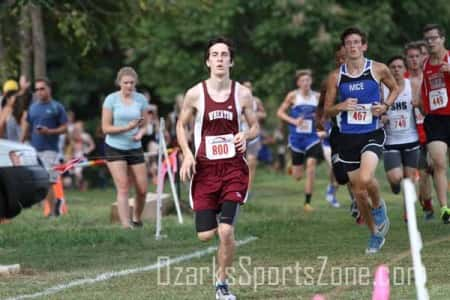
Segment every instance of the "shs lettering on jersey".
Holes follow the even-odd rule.
[[[213,163],[221,161],[227,161],[231,159],[242,159],[242,154],[237,152],[233,140],[235,135],[239,132],[241,108],[237,96],[237,85],[239,84],[232,80],[230,96],[223,102],[218,102],[212,99],[208,92],[205,82],[202,82],[203,92],[200,98],[199,110],[196,115],[194,134],[195,150],[197,162],[202,164]]]
[[[386,145],[395,145],[411,143],[418,141],[418,136],[415,121],[416,123],[414,109],[412,101],[412,89],[410,79],[404,79],[404,87],[399,96],[395,99],[394,103],[386,113],[388,118],[388,122],[385,126],[386,134],[387,134]],[[388,97],[389,93],[389,89],[383,85],[384,99]]]
[[[360,74],[353,76],[348,73],[346,64],[341,65],[337,84],[338,90],[338,101],[341,102],[349,98],[354,98],[358,100],[357,107],[354,111],[344,111],[339,113],[336,118],[338,127],[341,133],[355,134],[359,134],[371,132],[379,128],[380,126],[379,118],[372,115],[371,109],[373,105],[380,102],[380,88],[379,83],[373,74],[372,67],[372,61],[368,59],[365,59],[364,68]]]

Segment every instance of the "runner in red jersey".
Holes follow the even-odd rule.
[[[449,224],[450,214],[450,210],[447,206],[447,192],[448,188],[447,175],[447,160],[448,147],[450,144],[450,104],[448,100],[450,93],[450,63],[449,52],[445,47],[445,34],[443,30],[439,25],[433,24],[425,25],[424,32],[424,39],[429,49],[430,56],[425,62],[423,71],[423,75],[421,104],[426,116],[424,122],[424,126],[427,137],[427,148],[433,163],[434,181],[438,199],[441,205],[441,218],[445,224]]]
[[[246,198],[248,182],[248,168],[244,159],[244,155],[246,148],[246,141],[255,138],[259,132],[259,126],[253,108],[253,97],[249,89],[230,79],[230,70],[233,64],[234,51],[231,42],[223,37],[209,41],[205,54],[205,62],[210,72],[210,76],[207,80],[197,84],[187,91],[177,125],[177,137],[184,156],[180,172],[180,178],[184,181],[192,176],[190,195],[191,199],[191,204],[195,212],[195,220],[198,238],[203,241],[209,240],[218,234],[220,241],[218,252],[218,276],[216,284],[216,299],[232,300],[237,298],[228,290],[226,269],[231,266],[235,247],[234,226],[239,208]],[[189,123],[191,118],[195,119],[194,139],[195,145],[195,157],[189,148],[186,138],[185,126]],[[250,130],[244,132],[239,131],[240,114],[244,114]]]

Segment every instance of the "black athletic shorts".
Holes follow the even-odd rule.
[[[297,152],[291,149],[292,164],[295,166],[303,165],[304,164],[306,159],[310,157],[316,159],[318,163],[319,162],[324,159],[323,150],[320,141],[312,146],[304,152]]]
[[[425,145],[420,145],[420,153],[419,162],[418,166],[419,170],[427,170],[427,171],[431,169],[429,164],[428,161],[428,155],[427,146]]]
[[[117,161],[126,161],[128,165],[133,165],[143,163],[145,162],[144,154],[142,148],[133,149],[127,150],[123,150],[112,147],[107,144],[105,144],[105,151],[106,159],[108,162]]]
[[[361,155],[366,151],[370,151],[376,154],[380,158],[382,154],[385,140],[385,134],[384,130],[380,128],[380,129],[364,134],[344,134],[334,131],[333,130],[330,136],[330,144],[332,147],[332,161],[334,174],[339,184],[345,184],[349,181],[347,173],[358,169],[360,166]]]
[[[434,141],[440,141],[445,142],[450,147],[450,116],[432,115],[427,115],[424,120],[424,128],[426,133],[427,139],[427,143],[430,143]]]
[[[199,232],[209,231],[218,227],[218,223],[225,223],[230,225],[234,225],[236,221],[239,212],[240,204],[236,202],[232,201],[224,201],[219,210],[208,209],[195,212],[195,217],[196,231]]]

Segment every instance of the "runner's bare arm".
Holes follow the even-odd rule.
[[[374,70],[376,74],[376,75],[380,80],[389,90],[390,91],[384,102],[387,106],[392,106],[396,98],[397,98],[401,91],[388,67],[384,64],[376,62],[374,64]],[[387,111],[387,109],[389,107],[385,107]]]
[[[348,111],[354,109],[358,99],[349,98],[342,102],[335,104],[338,90],[337,89],[337,82],[339,74],[339,69],[332,71],[328,77],[326,85],[326,90],[324,104],[324,111],[325,117],[329,118],[334,117],[339,113],[343,111]]]
[[[258,120],[256,114],[253,109],[253,97],[251,91],[247,88],[241,85],[239,91],[239,96],[240,102],[244,116],[249,126],[249,130],[245,134],[245,140],[249,140],[253,139],[259,135],[259,129],[260,131]]]
[[[421,82],[418,80],[413,80],[411,79],[412,98],[412,102],[413,106],[418,108],[421,110],[422,110],[421,91]]]
[[[199,90],[200,86],[198,84],[192,88],[188,90],[186,94],[184,99],[182,108],[177,122],[176,127],[177,140],[183,154],[183,161],[180,170],[180,177],[183,182],[190,178],[192,174],[195,174],[195,160],[194,156],[189,147],[186,131],[186,127],[196,114],[197,110],[197,104],[199,96],[200,95]]]
[[[295,98],[295,91],[290,91],[286,96],[284,100],[278,109],[277,114],[278,118],[279,118],[284,121],[295,126],[299,125],[298,124],[297,120],[294,118],[290,117],[287,113],[287,111],[292,104]]]
[[[327,81],[323,80],[321,84],[320,91],[318,99],[318,107],[317,105],[315,120],[316,118],[316,129],[319,131],[323,131],[325,127],[326,119],[324,112],[324,106],[326,91],[326,87]]]
[[[267,116],[267,114],[264,107],[262,102],[260,98],[255,97],[254,99],[255,99],[257,106],[256,116],[258,121],[259,121],[266,118]]]
[[[189,147],[186,135],[186,126],[188,126],[195,115],[197,110],[196,106],[199,97],[199,93],[196,86],[187,91],[184,99],[183,104],[176,126],[176,131],[178,143],[184,155],[189,154],[193,155]]]

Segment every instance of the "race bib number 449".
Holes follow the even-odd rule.
[[[209,160],[225,159],[234,157],[236,153],[235,146],[233,142],[233,138],[234,138],[233,134],[225,134],[227,135],[210,136],[206,136],[205,139],[206,155]]]
[[[372,119],[371,104],[358,104],[357,109],[353,111],[349,111],[347,112],[348,120],[348,124],[361,125],[371,124],[372,123]]]
[[[447,106],[448,100],[447,89],[445,88],[441,88],[439,89],[430,91],[429,96],[430,106],[430,110],[433,111]]]

